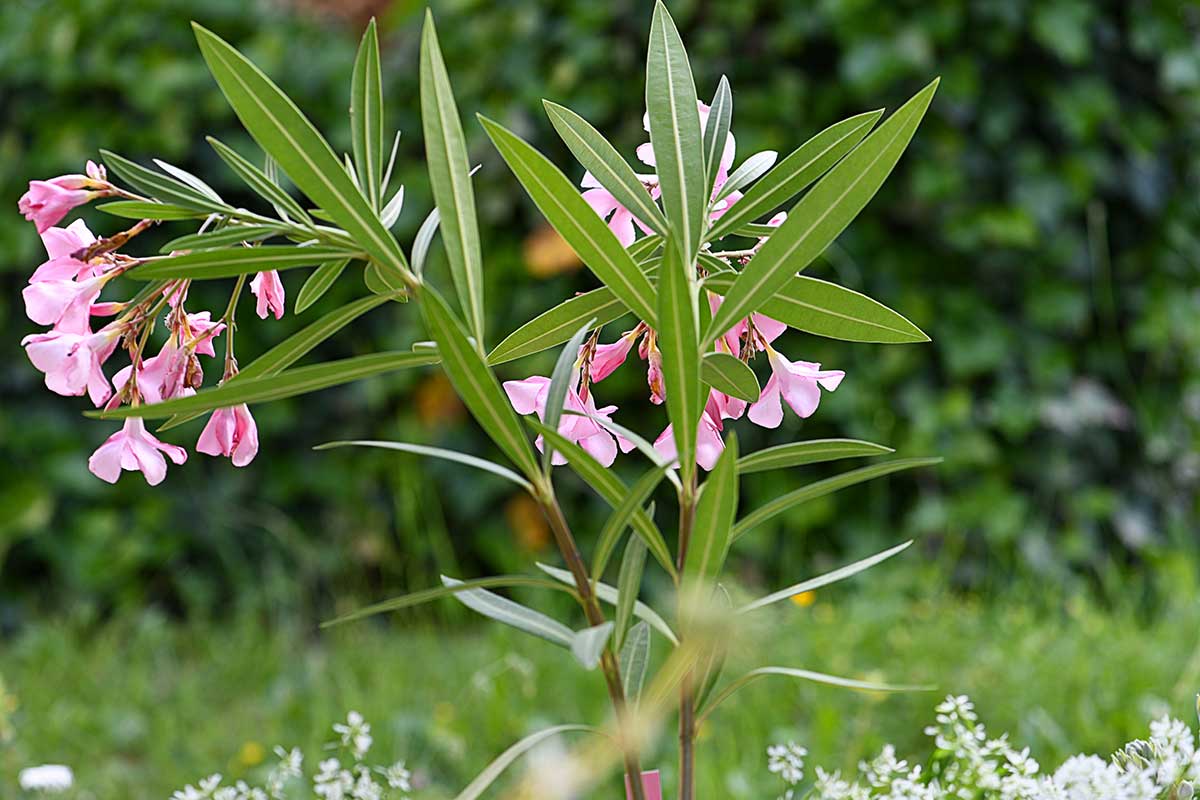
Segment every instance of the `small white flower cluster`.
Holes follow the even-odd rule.
[[[362,763],[373,743],[369,725],[358,712],[350,711],[345,723],[334,724],[333,729],[338,738],[326,747],[340,751],[340,755],[321,760],[311,783],[311,797],[321,800],[407,800],[412,789],[411,774],[403,761],[387,766],[369,766]],[[277,746],[274,751],[280,760],[268,773],[264,787],[252,786],[243,781],[223,786],[221,774],[215,774],[175,792],[170,800],[292,800],[302,795],[296,789],[304,780],[304,757],[299,748],[286,749]],[[343,756],[349,756],[353,761],[348,765],[343,763]]]
[[[780,776],[787,788],[782,800],[801,797],[811,800],[1094,800],[1193,800],[1194,786],[1200,783],[1200,758],[1192,731],[1179,720],[1164,718],[1151,724],[1149,739],[1131,742],[1107,761],[1091,754],[1072,757],[1050,776],[1039,776],[1040,767],[1026,749],[1017,750],[1005,737],[989,738],[967,696],[949,697],[936,708],[936,723],[924,729],[936,748],[926,768],[898,758],[890,744],[871,762],[860,762],[858,779],[853,782],[817,767],[812,785],[805,794],[800,792],[806,751],[793,743],[768,748],[768,771]]]

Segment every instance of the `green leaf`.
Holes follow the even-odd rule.
[[[536,480],[539,473],[538,467],[517,415],[495,376],[488,368],[480,354],[468,339],[467,334],[439,294],[429,286],[423,290],[421,306],[426,323],[437,344],[444,368],[456,390],[477,421],[508,457],[531,481]]]
[[[294,308],[294,313],[299,314],[306,310],[321,298],[340,276],[352,259],[337,259],[323,263],[309,275],[296,297]]]
[[[661,0],[655,4],[648,48],[646,75],[646,106],[649,117],[650,134],[666,217],[677,239],[684,263],[690,267],[699,248],[704,228],[708,197],[702,138],[696,89],[687,55],[675,24]]]
[[[629,255],[636,261],[640,263],[643,259],[651,256],[663,243],[663,237],[656,234],[650,234],[635,241],[626,248]]]
[[[650,626],[644,620],[634,625],[629,631],[623,646],[620,650],[619,660],[624,692],[627,702],[634,707],[638,706],[648,668],[650,648]]]
[[[371,208],[320,133],[288,97],[262,72],[228,43],[198,24],[193,23],[199,45],[211,72],[243,125],[263,150],[274,159],[295,184],[357,242],[380,265],[408,282],[415,283],[399,245]]]
[[[704,355],[701,366],[701,377],[704,383],[725,394],[750,402],[756,402],[761,394],[757,377],[749,365],[729,353],[717,352],[709,352]]]
[[[855,575],[906,550],[912,544],[911,540],[822,575],[796,584],[761,598],[738,609],[738,613],[746,613],[795,596],[802,593],[812,591]]]
[[[668,472],[666,466],[658,465],[647,470],[633,485],[628,492],[614,508],[599,535],[593,556],[591,573],[593,580],[598,580],[602,577],[612,553],[635,513],[644,506],[654,490]]]
[[[427,216],[418,230],[412,246],[412,267],[417,276],[422,276],[424,265],[430,247],[439,227],[440,221],[440,216],[436,206]]]
[[[634,605],[634,615],[647,623],[661,634],[674,645],[679,645],[679,639],[663,618],[651,608],[638,600]],[[566,586],[572,587],[576,586],[574,577],[570,571],[538,562],[537,567],[541,570]],[[596,597],[611,605],[616,605],[619,598],[618,589],[608,584],[598,582],[593,585]]]
[[[354,160],[367,197],[373,208],[380,209],[380,194],[383,178],[383,154],[384,140],[382,84],[379,45],[375,19],[371,18],[367,26],[357,53],[352,75],[350,114]]]
[[[512,746],[498,757],[461,792],[454,800],[477,800],[484,792],[512,763],[546,739],[568,732],[580,731],[597,732],[594,728],[584,725],[561,725],[531,734]]]
[[[704,403],[703,387],[701,383],[696,296],[687,274],[691,267],[683,261],[675,242],[671,240],[668,244],[668,257],[660,271],[658,319],[658,340],[661,351],[666,403],[680,465],[681,479],[686,486],[696,469],[696,447],[698,428]]]
[[[760,151],[750,156],[731,174],[714,199],[714,203],[721,201],[733,193],[756,180],[773,167],[778,156],[775,151]]]
[[[247,225],[233,224],[216,231],[190,234],[173,239],[159,249],[162,254],[174,251],[215,249],[245,242],[250,243],[281,235],[281,227],[277,225]]]
[[[487,356],[488,363],[492,365],[500,364],[542,351],[562,343],[585,322],[595,319],[594,326],[598,327],[615,320],[628,313],[627,307],[606,288],[600,288],[573,297],[524,324],[498,344]]]
[[[781,163],[754,186],[725,214],[712,227],[708,239],[712,241],[736,231],[741,235],[741,228],[755,218],[762,216],[785,203],[822,175],[862,141],[882,115],[882,109],[857,115],[834,124],[817,134],[786,157]]]
[[[571,645],[572,653],[578,662],[586,669],[590,671],[595,669],[599,664],[605,648],[612,633],[614,625],[610,620],[598,625],[576,632]]]
[[[704,341],[711,341],[773,296],[814,259],[845,229],[874,195],[900,158],[927,109],[937,85],[936,79],[898,110],[849,155],[835,166],[793,207],[787,219],[767,241],[738,276],[710,323]]]
[[[132,219],[151,219],[168,221],[172,220],[201,219],[208,216],[208,212],[178,205],[164,203],[126,200],[119,200],[99,204],[95,207],[99,210],[117,217]]]
[[[214,279],[234,277],[266,270],[281,270],[318,264],[328,260],[353,256],[342,248],[323,245],[300,246],[284,245],[265,245],[259,246],[195,252],[181,255],[161,257],[146,261],[127,272],[128,277],[141,280],[167,279]]]
[[[775,469],[817,463],[844,458],[881,455],[895,452],[892,448],[860,440],[842,439],[824,439],[789,443],[769,448],[741,457],[738,463],[738,470],[741,475]]]
[[[564,592],[577,596],[574,590],[560,582],[522,575],[502,575],[457,582],[452,585],[446,585],[419,591],[370,605],[335,619],[321,623],[321,627],[325,628],[365,618],[370,616],[413,607],[462,592],[480,588],[504,588],[523,587],[547,589]]]
[[[281,216],[311,226],[313,221],[296,200],[259,168],[225,144],[210,136],[206,140],[222,160],[254,191],[270,203]]]
[[[109,151],[100,150],[104,165],[130,185],[158,200],[167,201],[176,205],[210,212],[230,210],[229,206],[218,200],[214,200],[178,179],[149,169]]]
[[[180,397],[153,404],[121,407],[105,411],[85,412],[86,416],[105,419],[135,417],[150,419],[167,417],[177,414],[196,413],[243,404],[267,402],[305,394],[399,370],[436,363],[436,356],[400,351],[379,353],[296,368],[279,374],[231,381],[188,397]]]
[[[758,311],[791,327],[812,334],[845,341],[873,343],[913,343],[929,341],[929,337],[915,325],[895,311],[865,295],[829,282],[805,276],[793,276],[777,292],[758,307]],[[705,281],[705,287],[719,294],[727,294],[734,283],[735,274],[711,274]]]
[[[222,205],[226,205],[217,192],[200,178],[188,171],[164,161],[156,158],[154,162],[160,169],[214,202]]]
[[[732,108],[732,96],[728,79],[723,74],[711,104],[703,135],[703,148],[706,173],[706,195],[711,193],[726,145],[731,122]]]
[[[595,212],[571,183],[548,159],[526,142],[497,123],[481,116],[480,121],[499,152],[545,217],[588,267],[626,305],[647,322],[654,323],[654,291],[645,275],[606,224]]]
[[[504,478],[516,484],[527,491],[533,493],[533,486],[517,473],[505,467],[475,456],[451,450],[421,445],[400,442],[369,440],[331,441],[314,447],[315,450],[324,450],[347,446],[356,446],[389,449],[442,459],[485,471]]]
[[[571,650],[575,634],[569,627],[546,615],[489,591],[477,588],[456,592],[454,596],[457,600],[478,613],[509,626]],[[446,587],[459,587],[464,582],[443,575],[441,579]]]
[[[565,457],[573,469],[612,507],[616,508],[629,492],[623,482],[580,446],[562,436],[556,431],[532,419],[526,419],[526,423],[544,437],[546,446],[552,446]],[[644,539],[651,552],[668,573],[674,576],[676,572],[669,550],[661,533],[643,510],[639,509],[633,513],[632,522],[635,532]]]
[[[688,544],[684,565],[685,579],[704,584],[715,579],[723,566],[730,542],[731,531],[738,507],[737,442],[736,435],[730,433],[724,450],[704,483],[697,502],[691,540]]]
[[[568,342],[560,354],[552,373],[544,410],[543,421],[548,428],[558,430],[575,366],[583,340],[594,323],[593,319],[582,326]],[[542,457],[542,469],[548,474],[551,466],[554,450],[552,446],[544,446]]]
[[[698,713],[698,720],[707,717],[714,709],[740,689],[760,678],[770,676],[784,676],[842,688],[846,688],[863,691],[890,692],[925,691],[933,687],[926,686],[898,685],[856,680],[800,669],[781,667],[762,667],[751,671],[728,684],[713,700]]]
[[[398,220],[403,208],[404,194],[404,186],[401,185],[386,204],[380,213],[380,219],[387,228],[392,228]]]
[[[387,272],[379,266],[377,262],[372,261],[367,263],[364,269],[364,282],[368,289],[378,295],[388,295],[400,302],[407,302],[407,294],[404,290],[404,283],[397,278],[393,273]]]
[[[742,519],[734,526],[732,539],[736,540],[759,524],[797,505],[859,483],[903,470],[935,465],[941,462],[942,458],[910,458],[889,461],[843,473],[808,485],[777,497],[755,510]]]
[[[551,121],[560,136],[579,162],[623,206],[632,212],[634,216],[659,234],[666,234],[666,220],[644,185],[632,168],[613,146],[586,120],[566,107],[544,100],[543,102]]]
[[[420,98],[427,162],[431,185],[441,221],[442,235],[454,283],[468,328],[479,349],[483,347],[484,314],[481,251],[474,199],[463,129],[438,41],[432,13],[427,10],[422,34],[420,58]]]
[[[640,538],[631,537],[626,545],[618,578],[618,592],[615,619],[616,636],[614,646],[619,650],[632,620],[644,570],[645,560],[647,550],[645,544]]]

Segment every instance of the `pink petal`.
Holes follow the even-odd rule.
[[[524,415],[536,412],[539,417],[543,417],[547,395],[549,389],[550,379],[542,376],[533,376],[519,381],[507,381],[503,383],[503,387],[517,413]]]
[[[783,416],[780,394],[779,381],[774,372],[761,392],[759,400],[749,406],[748,418],[756,424],[768,428],[777,428],[781,424]]]

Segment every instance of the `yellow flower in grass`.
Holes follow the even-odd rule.
[[[790,598],[792,603],[802,608],[806,608],[812,606],[816,600],[815,592],[811,591],[806,591],[794,595]]]
[[[240,748],[237,758],[238,762],[242,767],[247,768],[256,766],[262,763],[266,754],[265,748],[259,743],[255,741],[246,741]]]

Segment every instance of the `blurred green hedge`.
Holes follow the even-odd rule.
[[[848,378],[814,418],[770,433],[739,424],[744,449],[801,437],[854,436],[890,444],[906,455],[945,454],[941,469],[893,478],[802,507],[743,540],[745,580],[803,576],[850,554],[912,536],[970,587],[1024,572],[1115,589],[1122,567],[1194,547],[1200,406],[1200,9],[1174,2],[816,0],[812,2],[672,3],[704,96],[725,73],[733,84],[739,157],[763,148],[787,152],[826,124],[872,107],[895,107],[935,74],[944,80],[911,150],[875,200],[811,272],[868,293],[907,314],[935,339],[927,346],[850,345],[791,334],[783,351],[848,371]],[[113,489],[86,474],[86,455],[110,430],[79,418],[80,402],[47,394],[16,345],[33,328],[21,311],[19,289],[41,254],[35,234],[12,210],[0,218],[0,274],[10,299],[0,318],[14,366],[0,377],[5,458],[0,467],[0,606],[9,621],[46,602],[97,610],[146,600],[201,613],[242,602],[329,608],[330,598],[376,596],[431,582],[432,569],[468,573],[519,568],[550,544],[536,516],[501,483],[440,464],[372,452],[310,452],[309,445],[350,436],[420,440],[486,454],[488,445],[439,381],[423,375],[384,380],[257,409],[264,453],[244,471],[196,454],[155,491],[129,476]],[[257,3],[208,0],[201,10],[181,0],[12,0],[0,7],[0,187],[13,205],[26,180],[71,171],[102,146],[138,159],[167,158],[237,191],[202,140],[206,133],[249,147],[204,69],[187,24],[192,16],[237,44],[278,80],[341,149],[348,145],[345,115],[357,25],[333,18],[300,17]],[[521,252],[541,220],[470,118],[479,109],[532,139],[575,177],[580,174],[541,113],[542,96],[570,104],[632,155],[641,131],[643,50],[650,9],[641,2],[490,3],[435,2],[443,45],[477,161],[492,340],[591,281],[584,273],[531,277]],[[388,123],[404,130],[399,170],[410,191],[398,231],[405,244],[431,204],[422,172],[416,81],[419,5],[402,1],[383,16]],[[409,308],[380,309],[320,355],[327,357],[407,344],[422,335]],[[646,412],[645,386],[632,363],[600,387],[648,435],[665,423]],[[745,482],[746,508],[825,471],[813,467]],[[305,320],[244,324],[240,345],[255,353]],[[566,476],[580,503],[583,537],[600,525],[604,510]],[[547,355],[506,367],[506,379],[548,370]],[[342,302],[363,290],[348,278],[322,304]],[[116,223],[88,215],[104,231]]]

